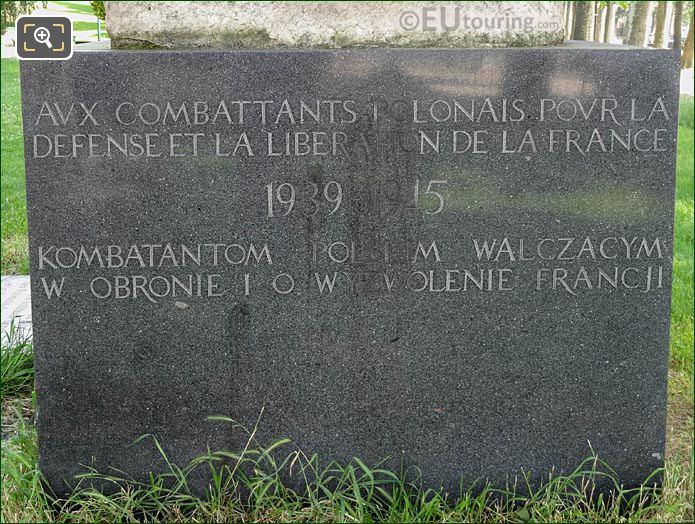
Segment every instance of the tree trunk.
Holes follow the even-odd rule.
[[[681,59],[681,68],[685,69],[689,68],[693,68],[693,32],[694,26],[693,22],[695,18],[694,14],[691,15],[688,33],[685,42],[683,52]]]
[[[603,34],[603,25],[605,7],[601,7],[599,1],[595,1],[595,12],[594,23],[593,40],[596,42],[601,42]]]
[[[654,37],[653,48],[664,48],[664,36],[666,24],[667,6],[667,1],[658,1],[656,11],[656,25],[654,33]]]
[[[606,1],[604,28],[603,42],[607,43],[611,43],[615,36],[615,25],[616,7],[612,1]]]
[[[566,6],[565,27],[565,34],[567,39],[571,39],[572,35],[573,22],[574,16],[574,2],[570,1],[565,2]]]
[[[674,1],[674,19],[673,38],[674,42],[673,47],[675,49],[681,49],[682,45],[681,38],[682,21],[683,9],[683,1]]]
[[[590,40],[592,35],[592,24],[594,9],[594,1],[579,1],[575,3],[575,14],[572,33],[572,40]]]
[[[647,43],[648,29],[650,26],[651,18],[652,2],[648,1],[635,2],[635,9],[630,33],[628,41],[628,45],[645,47]]]
[[[664,37],[664,48],[669,48],[671,45],[670,39],[673,31],[674,5],[674,1],[668,1],[667,4],[664,32],[663,39]]]
[[[632,30],[635,8],[635,1],[629,3],[629,6],[626,15],[626,19],[623,31],[622,40],[624,45],[628,45],[630,34]]]

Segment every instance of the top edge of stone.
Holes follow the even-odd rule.
[[[421,51],[475,51],[512,50],[520,52],[530,52],[542,50],[553,50],[570,51],[577,50],[588,51],[639,51],[659,53],[679,53],[679,50],[592,42],[565,40],[562,44],[550,46],[516,47],[457,48],[453,47],[418,47],[404,48],[390,47],[340,48],[335,49],[327,48],[251,48],[235,49],[213,48],[152,48],[148,49],[128,48],[111,48],[106,41],[101,46],[89,45],[75,45],[74,53],[95,53],[112,52],[128,54],[151,53],[212,53],[216,54],[257,52],[262,53],[289,53],[309,52],[351,53],[368,51],[377,52],[390,52],[404,50],[416,52]]]

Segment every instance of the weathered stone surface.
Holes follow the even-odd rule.
[[[562,2],[476,2],[204,2],[127,2],[105,1],[109,34],[114,48],[279,48],[412,47],[487,47],[553,45],[562,43],[564,22]]]
[[[130,444],[143,433],[155,435],[172,461],[182,464],[209,449],[242,449],[246,436],[206,417],[223,414],[252,427],[263,410],[258,433],[262,443],[289,436],[304,452],[342,461],[358,455],[369,464],[388,457],[385,466],[418,465],[426,485],[457,491],[459,479],[502,482],[525,470],[535,483],[551,470],[568,471],[593,452],[614,467],[625,485],[635,485],[663,463],[664,448],[678,80],[677,52],[547,47],[543,49],[77,53],[70,61],[22,63],[22,79],[41,469],[58,492],[85,466],[118,468],[137,478],[165,467],[152,443]]]

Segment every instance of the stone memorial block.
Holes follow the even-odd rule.
[[[306,453],[343,461],[356,457],[392,468],[418,466],[426,485],[455,491],[481,478],[502,484],[524,471],[537,483],[551,471],[569,472],[593,452],[612,466],[625,486],[637,485],[662,464],[664,453],[678,95],[678,52],[608,47],[568,47],[524,49],[180,52],[78,52],[70,61],[21,63],[41,469],[57,492],[65,492],[85,466],[118,469],[138,480],[167,467],[150,441],[132,443],[144,434],[156,436],[170,460],[181,465],[210,449],[241,450],[247,436],[208,416],[225,415],[251,428],[258,421],[258,438],[266,444],[287,436]]]
[[[194,48],[288,48],[402,47],[518,47],[562,44],[564,38],[565,14],[561,2],[517,1],[512,6],[505,1],[417,2],[380,1],[284,2],[250,1],[222,2],[197,1],[108,1],[104,3],[112,47],[120,49],[135,48],[189,49]]]

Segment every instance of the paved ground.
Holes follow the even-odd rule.
[[[694,79],[694,69],[687,69],[681,71],[681,76],[680,93],[692,96],[694,95],[694,87],[693,83]]]
[[[32,317],[31,310],[30,287],[30,281],[29,276],[23,275],[18,276],[1,276],[1,313],[2,337],[4,338],[7,331],[13,321],[16,327],[26,332],[31,332],[31,321]]]

